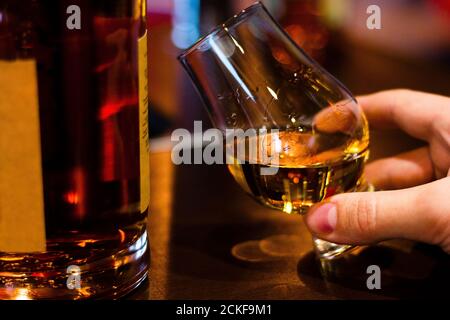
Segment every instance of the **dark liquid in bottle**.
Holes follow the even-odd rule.
[[[13,266],[0,258],[0,272],[9,269],[17,272],[17,265],[25,272],[36,268],[36,262],[45,276],[59,268],[64,268],[70,265],[82,265],[108,257],[145,237],[146,211],[141,213],[140,190],[139,78],[138,53],[138,39],[144,36],[146,29],[141,10],[146,9],[140,0],[30,0],[24,1],[0,0],[0,11],[4,20],[0,25],[0,59],[5,60],[35,59],[37,68],[45,214],[47,253],[23,255],[23,261]],[[81,30],[66,27],[69,15],[66,11],[70,5],[78,5],[81,9]],[[134,267],[143,269],[144,265]]]

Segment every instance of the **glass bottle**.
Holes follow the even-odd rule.
[[[71,299],[113,297],[122,296],[146,279],[149,260],[146,223],[149,200],[148,103],[146,0],[0,0],[0,292],[0,299]]]

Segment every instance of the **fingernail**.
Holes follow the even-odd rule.
[[[322,234],[327,234],[331,233],[335,230],[337,221],[337,212],[336,205],[332,203],[325,203],[312,209],[312,211],[308,214],[307,219],[307,223],[309,227],[313,233]]]

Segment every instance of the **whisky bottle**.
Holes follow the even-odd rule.
[[[118,297],[127,293],[146,278],[149,261],[146,221],[149,201],[148,109],[146,0],[0,0],[0,299],[72,299]]]

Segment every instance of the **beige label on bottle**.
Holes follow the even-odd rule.
[[[145,35],[138,40],[138,47],[139,87],[139,123],[140,145],[140,209],[142,213],[148,209],[150,198],[150,176],[149,178],[150,171],[149,167],[150,163],[149,154],[149,136],[148,113],[148,66],[147,31]]]
[[[0,252],[32,252],[45,251],[46,244],[42,174],[40,140],[38,100],[36,66],[34,61],[30,60],[9,62],[0,61]]]

